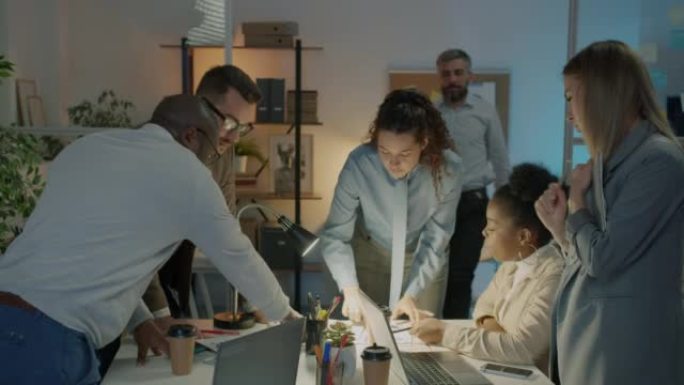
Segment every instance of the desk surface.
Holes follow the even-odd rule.
[[[136,364],[137,347],[131,338],[125,338],[120,350],[102,384],[107,385],[141,384],[148,385],[196,384],[201,385],[212,385],[215,354],[207,351],[195,355],[193,370],[189,376],[176,376],[171,373],[170,363],[166,357],[149,357],[146,365],[140,368]],[[494,385],[554,385],[536,367],[516,365],[518,367],[524,367],[534,371],[533,375],[530,379],[522,380],[488,374],[484,374]],[[303,353],[300,357],[296,385],[314,385],[315,369],[315,360],[313,356],[309,356]],[[439,347],[428,347],[416,339],[411,343],[399,343],[399,350],[406,351],[447,350]],[[363,385],[362,365],[360,357],[361,346],[357,346],[358,350],[357,359],[357,370],[354,378],[349,381],[345,380],[346,385]],[[465,360],[475,368],[481,367],[486,361],[478,360],[469,357],[463,356]],[[466,320],[451,320],[446,322],[454,323],[473,322]],[[390,378],[390,384],[400,384],[396,379]]]

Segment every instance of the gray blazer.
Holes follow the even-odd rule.
[[[650,123],[642,122],[630,132],[606,163],[603,178],[606,213],[606,229],[601,230],[595,197],[591,187],[587,194],[587,208],[567,217],[566,235],[570,245],[564,253],[566,264],[561,280],[552,317],[550,376],[557,383],[568,385],[617,384],[624,385],[663,384],[684,385],[684,326],[682,294],[682,268],[684,260],[684,151],[672,141],[658,134]]]

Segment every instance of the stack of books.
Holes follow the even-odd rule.
[[[244,37],[244,46],[249,47],[287,48],[292,48],[294,44],[294,38],[298,33],[298,26],[297,22],[277,21],[273,22],[246,22],[242,23],[242,30]]]
[[[317,106],[318,92],[314,90],[301,90],[301,107],[302,113],[301,122],[307,124],[318,123]],[[287,97],[287,119],[288,123],[292,123],[294,120],[295,94],[295,90],[289,90]]]

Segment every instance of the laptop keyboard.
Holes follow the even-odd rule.
[[[448,372],[441,367],[429,353],[400,353],[406,373],[412,385],[460,385]]]

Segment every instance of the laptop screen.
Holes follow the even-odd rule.
[[[405,384],[409,383],[403,367],[399,351],[387,320],[383,312],[365,293],[361,292],[363,301],[362,302],[366,326],[370,335],[370,342],[374,342],[389,349],[392,356],[391,360],[390,369],[393,374]]]
[[[301,349],[301,344],[305,320],[303,318],[286,322],[224,343],[219,346],[219,351],[216,359],[213,384],[217,385],[240,384],[272,384],[295,385]]]

